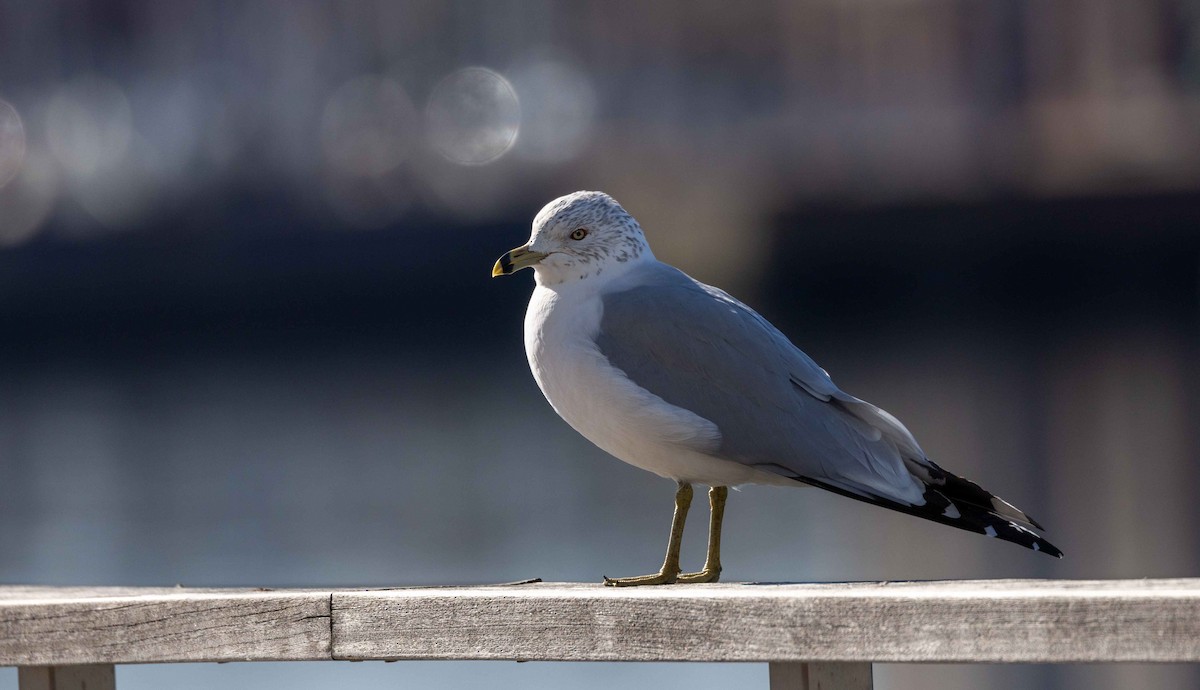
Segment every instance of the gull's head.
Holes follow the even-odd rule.
[[[546,205],[534,218],[530,242],[507,253],[495,263],[492,276],[508,275],[527,267],[534,267],[539,284],[555,284],[614,275],[633,263],[653,257],[639,223],[611,197],[603,192],[581,191],[558,198]]]

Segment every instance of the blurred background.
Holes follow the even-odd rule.
[[[0,0],[0,583],[347,587],[500,582],[534,577],[578,581],[647,572],[659,563],[671,511],[672,484],[605,456],[557,419],[532,382],[522,350],[521,323],[533,276],[491,281],[492,261],[527,238],[531,217],[549,199],[580,188],[608,190],[640,219],[659,257],[736,294],[774,321],[851,392],[904,419],[936,462],[978,481],[1036,516],[1068,557],[1062,561],[820,492],[751,487],[731,496],[726,524],[726,580],[805,581],[997,577],[1108,578],[1197,576],[1200,259],[1200,1],[923,0],[730,2],[171,2]],[[119,668],[121,688],[766,687],[766,665],[522,664],[477,663],[243,664]],[[1196,687],[1200,674],[1190,666],[882,666],[876,687],[1073,688]],[[702,510],[684,544],[687,564],[703,560]],[[536,444],[514,444],[511,429],[536,430]],[[1,669],[0,688],[15,688],[16,671]]]

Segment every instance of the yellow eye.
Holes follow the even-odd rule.
[[[578,228],[569,235],[572,240],[581,240],[585,238],[588,233],[587,229],[583,228]]]

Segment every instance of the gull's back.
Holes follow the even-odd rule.
[[[814,478],[908,502],[920,502],[922,491],[905,466],[900,446],[876,427],[845,410],[836,400],[856,400],[839,390],[821,368],[760,315],[722,291],[700,283],[673,267],[657,262],[638,269],[630,281],[602,294],[603,310],[596,342],[601,353],[636,385],[715,424],[722,437],[715,456],[773,472]],[[892,435],[906,437],[909,452],[923,454],[898,421]]]

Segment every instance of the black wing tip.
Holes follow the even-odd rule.
[[[1044,527],[1033,517],[987,490],[972,480],[954,474],[925,458],[935,478],[935,483],[926,485],[935,490],[959,507],[964,503],[972,504],[988,512],[1001,516],[1004,520],[1015,521],[1045,532]],[[1003,508],[997,508],[996,503],[1002,504]]]
[[[925,492],[925,505],[908,505],[881,497],[860,495],[820,481],[796,476],[797,481],[819,487],[844,496],[990,537],[1013,543],[1039,553],[1061,559],[1065,556],[1061,550],[1035,532],[1007,518],[982,508],[975,504],[952,501],[935,488],[930,488]],[[1040,530],[1044,530],[1041,525],[1029,518],[1029,523]]]
[[[1057,547],[1029,528],[1005,516],[989,511],[974,504],[953,501],[931,487],[925,494],[926,504],[922,506],[914,506],[911,512],[916,515],[955,527],[1012,543],[1059,559],[1063,558],[1063,552]],[[1041,525],[1026,516],[1030,525],[1044,531]],[[951,515],[945,514],[952,509]]]

